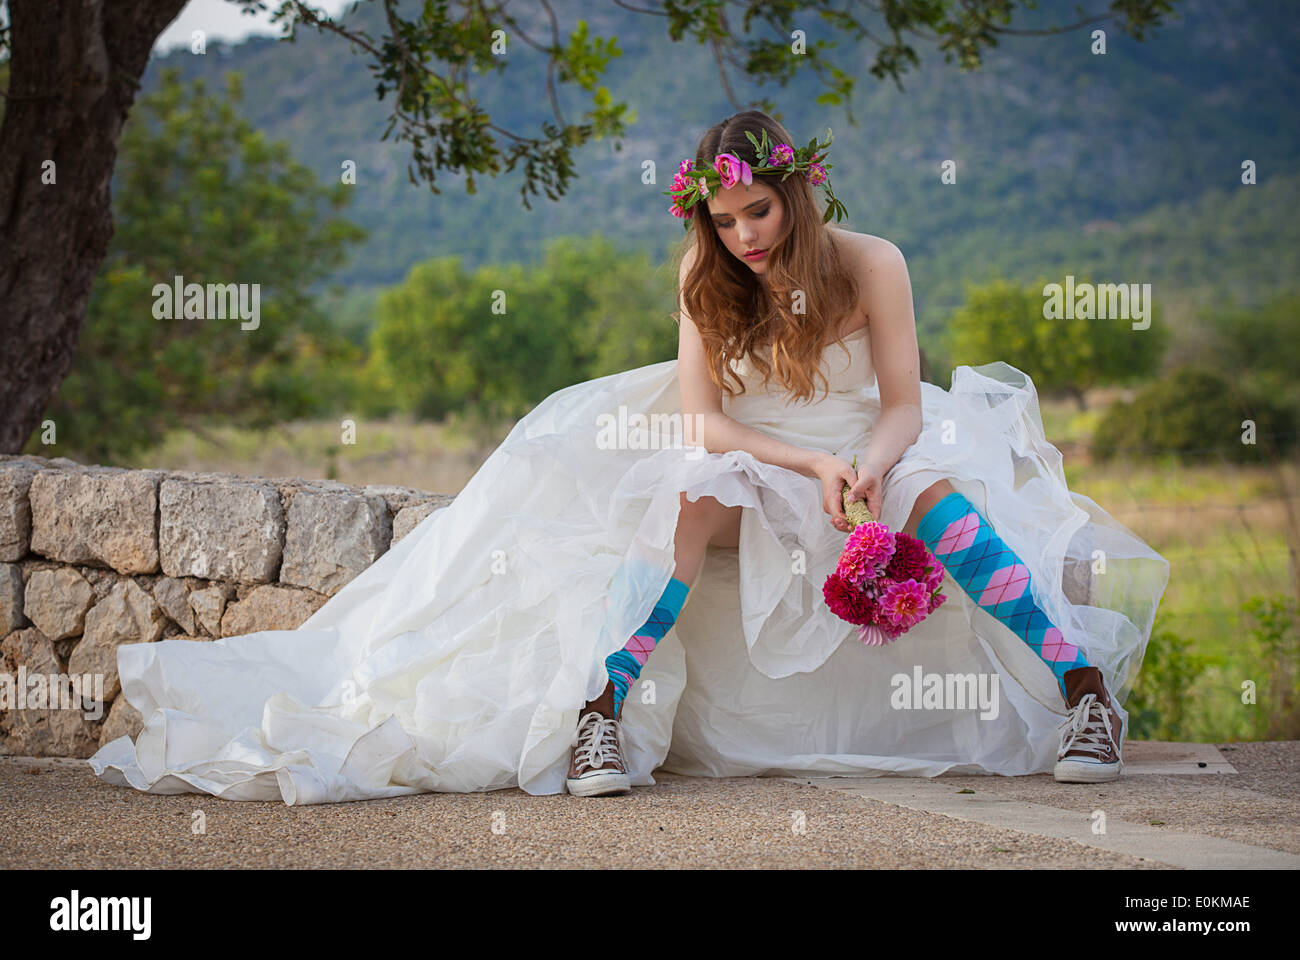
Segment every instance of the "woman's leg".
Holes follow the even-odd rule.
[[[713,497],[706,496],[694,501],[688,500],[684,492],[680,495],[681,507],[675,538],[675,554],[676,566],[673,577],[691,586],[702,564],[707,546],[738,547],[742,506],[724,506]]]
[[[928,487],[918,498],[903,531],[923,541],[953,577],[978,604],[1020,636],[1053,671],[1063,696],[1069,701],[1065,672],[1089,665],[1081,650],[1066,641],[1062,633],[1033,601],[1029,571],[1017,555],[1002,541],[984,516],[945,479]]]
[[[606,662],[611,674],[611,679],[601,696],[583,707],[582,715],[593,709],[608,718],[619,718],[623,700],[649,655],[671,626],[680,610],[687,589],[694,583],[709,544],[727,547],[738,547],[742,506],[723,506],[715,498],[706,496],[692,502],[681,493],[681,506],[675,537],[675,555],[676,565],[672,579],[648,621],[631,637],[625,647],[610,656]]]
[[[1067,707],[1067,718],[1062,727],[1054,776],[1057,781],[1094,783],[1115,780],[1122,770],[1123,724],[1098,669],[1088,664],[1083,652],[1072,645],[1033,600],[1029,571],[970,502],[943,479],[922,492],[904,530],[923,540],[952,576],[981,607],[1006,624],[1052,669]]]

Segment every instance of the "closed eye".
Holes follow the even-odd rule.
[[[770,205],[752,215],[757,219],[762,219],[770,212]],[[730,222],[716,224],[719,229],[726,229],[734,226],[734,221],[728,221]]]

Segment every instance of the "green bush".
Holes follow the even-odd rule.
[[[1251,619],[1247,634],[1252,640],[1257,677],[1256,686],[1257,703],[1249,707],[1254,710],[1253,732],[1256,739],[1279,740],[1300,739],[1300,633],[1297,627],[1296,601],[1282,595],[1252,596],[1240,609]]]
[[[1215,658],[1189,652],[1193,641],[1168,630],[1159,630],[1153,633],[1147,646],[1137,681],[1125,706],[1130,714],[1130,728],[1124,739],[1159,740],[1188,740],[1193,735],[1188,716],[1195,702],[1191,689],[1208,666],[1215,662]]]
[[[1244,381],[1258,393],[1264,394],[1295,411],[1300,409],[1300,384],[1294,375],[1296,359],[1300,354],[1300,293],[1288,292],[1276,295],[1257,307],[1221,307],[1216,304],[1206,307],[1205,323],[1211,331],[1212,347],[1207,357],[1216,370],[1225,376]]]
[[[1259,391],[1239,385],[1211,371],[1184,366],[1144,388],[1131,403],[1117,402],[1107,411],[1093,438],[1094,456],[1104,462],[1122,453],[1137,458],[1150,458],[1164,452],[1175,452],[1193,460],[1214,462],[1222,458],[1241,463],[1266,462],[1269,452],[1281,455],[1295,448],[1296,415],[1287,407]],[[1254,443],[1246,442],[1247,430],[1242,421],[1254,421]]]

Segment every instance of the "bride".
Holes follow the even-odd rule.
[[[887,240],[828,225],[843,209],[830,190],[824,143],[798,149],[782,124],[751,110],[713,125],[673,178],[671,212],[684,220],[678,358],[576,384],[553,393],[518,422],[450,505],[434,512],[294,630],[123,645],[117,652],[123,695],[145,718],[141,734],[108,742],[88,762],[104,781],[155,793],[205,792],[228,799],[326,803],[437,791],[483,791],[517,786],[532,794],[605,795],[652,783],[655,768],[696,777],[1052,772],[1062,782],[1101,782],[1119,777],[1128,715],[1121,704],[1137,675],[1169,564],[1090,499],[1066,487],[1059,450],[1046,441],[1031,378],[1002,362],[956,368],[949,391],[921,381],[909,277],[901,252]],[[920,538],[944,565],[946,603],[894,643],[865,647],[821,596],[849,532],[839,492],[845,483],[879,521]],[[830,208],[819,215],[812,188],[824,188]],[[968,703],[962,689],[992,693]]]

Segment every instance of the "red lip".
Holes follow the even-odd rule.
[[[756,255],[766,253],[766,249],[759,249],[761,250],[746,251],[744,255],[747,258],[752,258]]]

